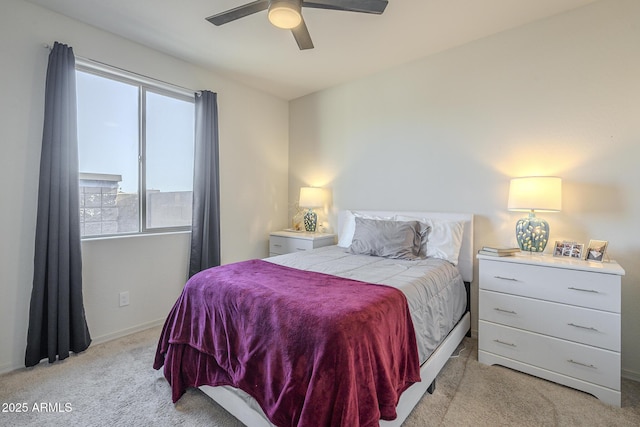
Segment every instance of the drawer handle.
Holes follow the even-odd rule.
[[[495,311],[497,311],[510,314],[518,314],[515,311],[502,309],[500,308],[494,308]]]
[[[275,244],[274,242],[273,246],[276,247],[282,247],[282,245],[280,244]]]
[[[596,290],[586,289],[572,287],[568,287],[568,289],[573,290],[584,292],[594,293],[598,293],[600,292]]]
[[[306,249],[304,248],[296,248],[297,251],[306,251]]]
[[[590,327],[579,325],[572,323],[568,323],[569,326],[572,326],[577,328],[589,330],[598,332],[598,330],[596,328],[592,327]]]
[[[587,364],[575,361],[572,359],[568,359],[567,361],[573,364],[574,364],[590,368],[595,369],[597,369],[597,367],[591,364]]]
[[[512,343],[505,342],[498,339],[494,339],[494,342],[501,344],[506,345],[513,347],[516,347],[516,345]]]
[[[494,278],[502,280],[514,281],[518,281],[517,279],[513,278],[498,276],[494,276]]]

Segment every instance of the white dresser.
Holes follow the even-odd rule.
[[[304,251],[335,244],[336,234],[300,232],[282,230],[270,233],[269,246],[269,255],[274,256],[299,251]]]
[[[593,262],[536,254],[519,254],[511,257],[495,257],[479,255],[479,347],[478,358],[481,363],[501,365],[587,392],[616,407],[621,405],[620,381],[621,361],[621,278],[625,273],[622,267],[614,262]]]

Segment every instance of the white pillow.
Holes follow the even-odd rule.
[[[345,248],[349,248],[351,245],[355,231],[355,217],[357,216],[361,218],[369,219],[386,220],[393,220],[393,217],[386,217],[367,215],[363,214],[353,211],[346,210],[344,222],[341,229],[339,233],[339,238],[337,246]]]
[[[427,249],[426,253],[428,257],[443,259],[449,261],[454,265],[458,265],[458,259],[462,243],[463,230],[464,226],[463,221],[424,218],[420,218],[398,215],[394,218],[399,221],[412,221],[416,220],[424,223],[432,228],[428,236]]]

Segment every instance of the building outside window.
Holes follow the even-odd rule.
[[[194,128],[194,95],[178,92],[149,80],[117,70],[112,71],[107,67],[78,64],[76,74],[77,80],[80,208],[81,236],[89,237],[182,230],[189,230],[191,223],[193,176]]]

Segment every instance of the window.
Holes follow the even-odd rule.
[[[86,237],[188,229],[191,223],[194,141],[194,101],[192,96],[171,91],[162,86],[124,75],[122,71],[112,74],[103,69],[97,70],[78,66],[76,70],[80,183],[80,209],[81,235]]]

